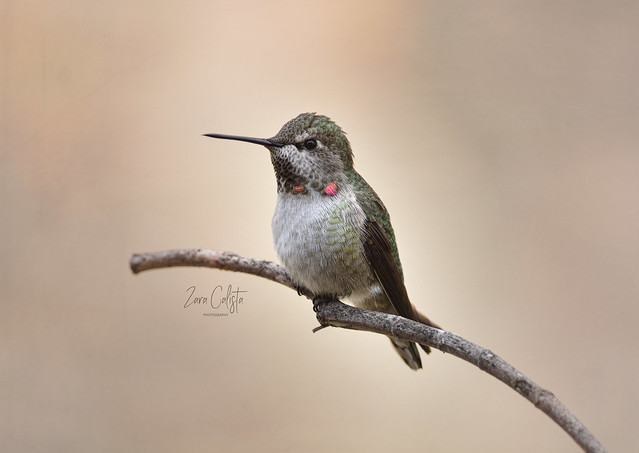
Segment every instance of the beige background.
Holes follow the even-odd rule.
[[[311,333],[316,324],[310,303],[284,287],[253,277],[203,269],[169,269],[132,276],[126,262],[132,252],[204,246],[274,260],[269,221],[275,202],[275,184],[267,152],[259,147],[202,138],[201,133],[218,132],[271,137],[285,121],[306,110],[328,114],[348,132],[359,169],[391,210],[410,293],[416,305],[438,323],[496,352],[562,399],[611,451],[637,451],[639,416],[639,306],[639,2],[368,2],[248,2],[242,1],[148,2],[0,1],[1,120],[0,125],[0,450],[8,452],[409,451],[578,452],[568,435],[513,391],[459,359],[434,351],[417,374],[405,367],[382,336],[334,330]],[[183,308],[189,286],[206,296],[218,284],[248,291],[237,315],[208,318],[202,306]]]

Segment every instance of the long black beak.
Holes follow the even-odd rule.
[[[210,134],[202,134],[205,136],[213,138],[232,140],[240,141],[262,145],[268,147],[283,147],[284,144],[265,139],[249,137],[230,135],[212,133]]]

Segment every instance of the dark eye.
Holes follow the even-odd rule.
[[[317,146],[317,141],[314,139],[309,139],[305,141],[303,145],[305,149],[310,151],[315,149]]]

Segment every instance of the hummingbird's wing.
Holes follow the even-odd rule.
[[[391,243],[395,238],[387,211],[383,204],[375,192],[358,173],[353,171],[350,176],[353,182],[357,199],[363,209],[366,216],[363,227],[362,243],[368,263],[378,280],[384,292],[399,315],[434,327],[439,327],[422,314],[416,311],[409,298],[404,284],[400,261],[396,246]],[[429,347],[421,345],[426,351],[430,351]]]
[[[377,222],[367,218],[364,224],[364,248],[367,259],[374,273],[378,279],[384,291],[399,315],[412,320],[417,320],[415,310],[410,301],[403,280],[402,275],[394,259],[391,244],[386,235],[382,226]]]
[[[377,222],[367,218],[364,224],[364,239],[363,243],[366,257],[384,292],[399,315],[403,317],[430,325],[433,325],[426,317],[416,312],[408,297],[401,272],[393,256],[391,244],[386,235],[382,226]],[[419,344],[425,352],[430,353],[430,347]],[[414,350],[413,355],[417,354],[414,344],[410,350]],[[394,343],[397,347],[401,345]]]

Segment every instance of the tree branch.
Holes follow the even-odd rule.
[[[318,305],[317,319],[321,325],[373,332],[411,341],[429,346],[451,354],[474,365],[508,385],[545,413],[573,438],[585,452],[605,452],[604,448],[582,423],[550,392],[542,388],[495,354],[455,334],[394,315],[361,309],[344,304],[338,300]],[[314,295],[304,288],[297,288],[290,279],[283,267],[272,262],[243,257],[230,252],[220,252],[203,249],[177,250],[132,255],[130,259],[131,271],[136,274],[146,270],[178,266],[206,267],[246,273],[266,278],[293,289],[311,299]]]

